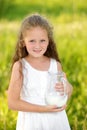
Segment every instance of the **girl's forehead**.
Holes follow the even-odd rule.
[[[26,28],[23,33],[23,35],[24,35],[34,32],[38,32],[36,33],[40,32],[43,32],[47,34],[48,34],[46,29],[42,27],[38,26],[34,27]]]

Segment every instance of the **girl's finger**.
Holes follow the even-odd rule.
[[[56,107],[58,108],[54,109],[54,112],[59,112],[65,109],[66,107],[66,105],[62,106],[64,107]]]

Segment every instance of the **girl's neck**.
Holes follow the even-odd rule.
[[[45,56],[40,57],[36,57],[28,56],[25,58],[27,61],[34,63],[33,62],[37,63],[36,62],[38,63],[43,62],[49,58]]]

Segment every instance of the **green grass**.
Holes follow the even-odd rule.
[[[78,1],[72,0],[67,0],[67,2],[66,2],[63,0],[59,1],[61,0],[53,0],[55,1],[45,0],[43,1],[39,0],[33,1],[29,0],[25,0],[25,2],[20,0],[19,1],[13,0],[14,1],[6,0],[1,0],[0,3],[1,9],[0,18],[3,19],[9,20],[11,21],[16,20],[20,20],[25,17],[26,14],[29,14],[33,12],[38,12],[42,14],[45,14],[51,17],[62,16],[60,15],[65,14],[71,17],[72,17],[73,14],[77,14],[82,17],[83,16],[87,14],[87,7],[86,0],[82,1],[84,0],[76,0]]]

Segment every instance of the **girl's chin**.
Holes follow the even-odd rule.
[[[39,58],[43,56],[41,53],[41,55],[39,54],[33,54],[35,55],[30,55],[35,58]]]

